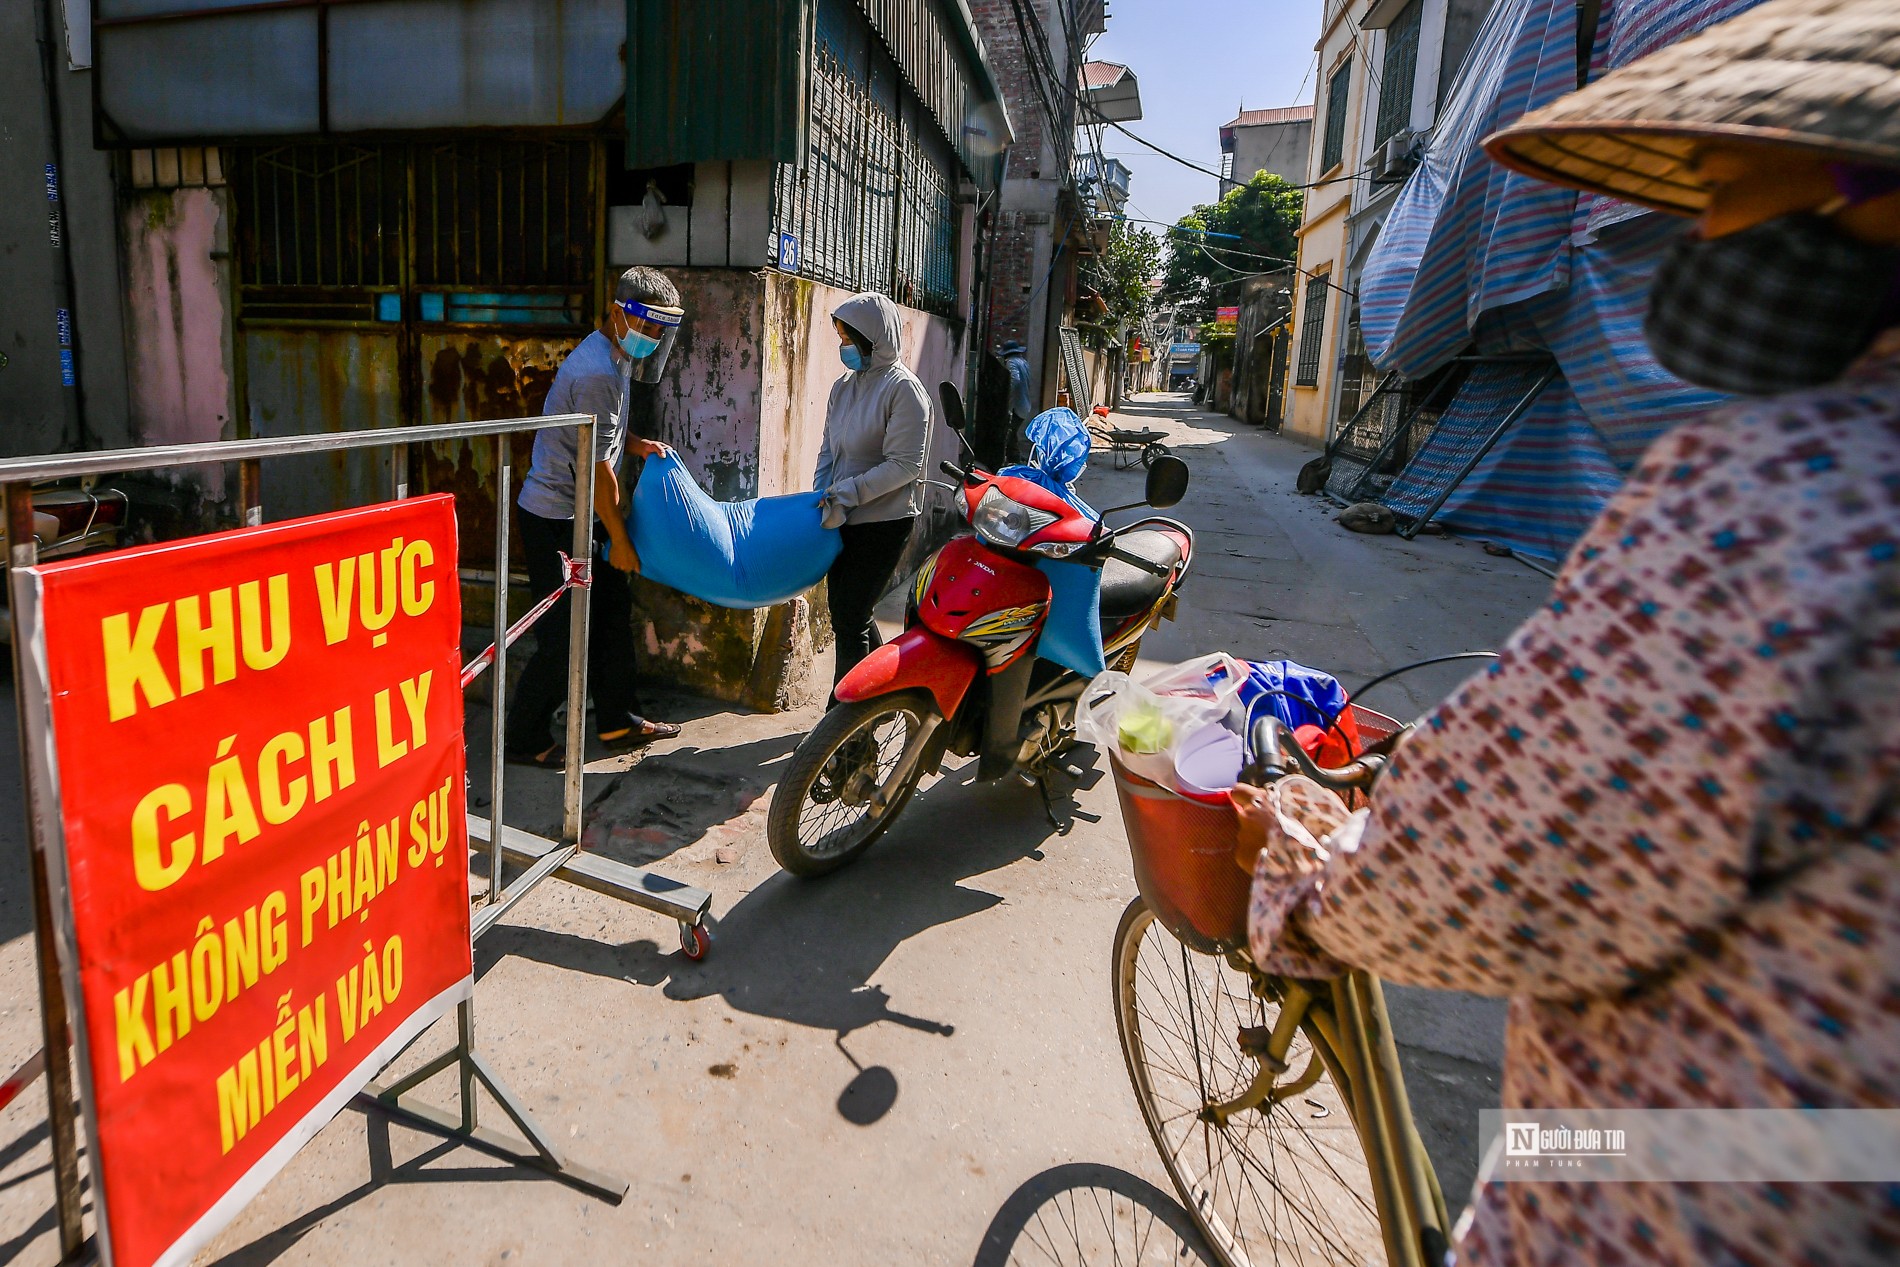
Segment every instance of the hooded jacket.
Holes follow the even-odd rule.
[[[864,292],[840,304],[831,314],[869,339],[872,347],[863,370],[844,372],[831,391],[813,486],[846,512],[846,524],[888,521],[914,515],[921,511],[921,485],[931,417],[930,398],[919,379],[901,361],[901,314],[892,300],[877,292]]]

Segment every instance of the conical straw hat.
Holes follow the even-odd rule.
[[[1700,215],[1709,197],[1693,168],[1697,156],[1715,148],[1742,150],[1766,147],[1837,161],[1900,167],[1900,0],[1774,0],[1649,55],[1533,113],[1486,139],[1484,146],[1494,159],[1524,173],[1680,214]]]

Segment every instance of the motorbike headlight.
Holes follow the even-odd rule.
[[[1030,551],[1047,557],[1059,559],[1066,558],[1084,547],[1089,542],[1043,542],[1027,547]]]
[[[972,526],[979,538],[989,543],[1016,549],[1027,537],[1057,521],[1056,515],[1027,506],[1008,497],[994,486],[984,493],[971,517]]]

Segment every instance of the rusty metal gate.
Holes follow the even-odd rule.
[[[593,326],[603,272],[602,147],[597,138],[507,138],[374,144],[294,143],[228,150],[235,228],[237,358],[246,435],[272,438],[404,425],[427,425],[539,413],[560,360]],[[318,512],[359,501],[365,490],[390,487],[389,455],[356,449],[285,462],[270,470],[264,502],[274,519]],[[462,560],[477,568],[493,567],[492,446],[431,445],[407,454],[415,488],[464,495]],[[516,460],[525,467],[530,439],[522,433]]]

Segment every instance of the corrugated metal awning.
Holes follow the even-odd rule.
[[[627,83],[627,165],[635,168],[704,161],[762,159],[798,164],[805,156],[814,0],[628,0]],[[1008,118],[965,0],[855,0],[890,51],[905,78],[979,186],[991,189],[1000,178],[1000,157],[1010,140]]]
[[[404,3],[326,3],[314,0],[94,0],[92,30],[101,138],[108,144],[147,145],[468,128],[589,126],[609,116],[625,85],[618,52],[625,33],[625,0],[567,0],[555,6],[536,0],[408,0]]]

